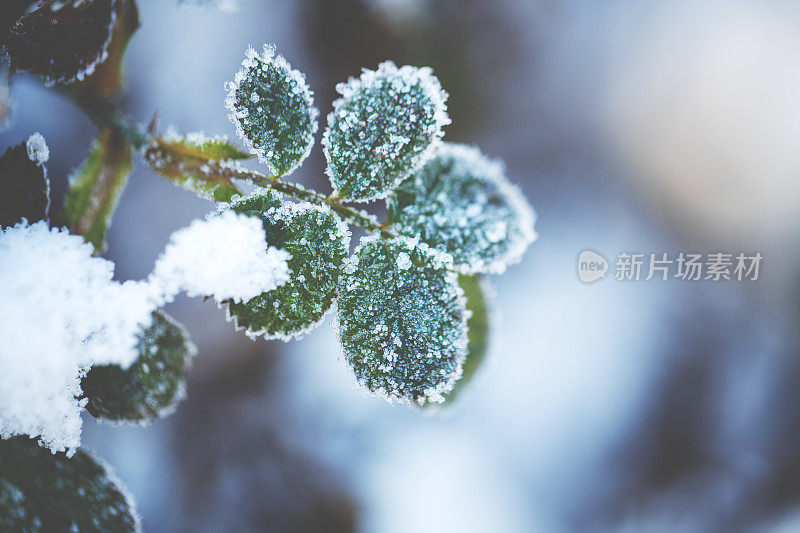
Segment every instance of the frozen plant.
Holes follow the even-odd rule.
[[[363,390],[390,401],[424,408],[449,404],[464,388],[484,360],[489,330],[485,274],[499,274],[519,260],[535,236],[533,211],[517,187],[508,182],[503,165],[473,147],[443,142],[448,96],[432,69],[385,62],[340,85],[321,140],[332,192],[327,195],[285,180],[308,156],[314,144],[319,114],[306,78],[269,44],[260,52],[248,47],[241,67],[226,86],[225,106],[244,149],[219,136],[159,130],[155,120],[147,128],[124,115],[107,98],[121,87],[121,61],[129,39],[139,24],[134,0],[45,0],[17,12],[19,18],[2,37],[2,55],[11,70],[35,73],[67,95],[99,126],[99,135],[73,177],[58,220],[50,217],[50,190],[45,168],[50,151],[39,133],[9,149],[0,160],[0,283],[0,516],[0,530],[136,530],[139,521],[123,487],[100,460],[79,449],[82,410],[103,421],[140,424],[171,413],[185,392],[184,379],[195,351],[186,329],[159,309],[179,292],[214,299],[236,328],[252,338],[291,340],[304,336],[333,312],[343,360]],[[102,258],[108,226],[137,157],[170,182],[214,203],[207,216],[174,233],[146,279],[121,283],[113,279],[114,264]],[[348,204],[386,201],[384,221]],[[269,169],[269,174],[242,165],[254,156]],[[351,226],[366,233],[353,248]],[[22,464],[36,469],[38,477],[25,477]]]

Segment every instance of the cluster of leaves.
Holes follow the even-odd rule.
[[[385,63],[336,87],[341,96],[334,104],[322,139],[333,195],[320,203],[339,206],[342,201],[368,202],[387,197],[387,221],[381,233],[365,237],[347,260],[347,233],[337,215],[324,205],[316,207],[316,216],[308,218],[312,205],[284,202],[275,192],[263,191],[231,204],[228,208],[262,217],[268,241],[291,252],[292,279],[285,287],[229,308],[229,315],[250,334],[282,338],[298,336],[314,326],[337,298],[339,336],[345,358],[359,382],[371,392],[395,402],[424,405],[446,401],[466,369],[470,377],[485,353],[488,319],[480,274],[499,273],[518,260],[535,237],[533,213],[521,193],[508,181],[502,165],[485,157],[476,148],[442,143],[443,127],[450,122],[445,106],[447,95],[430,69]],[[295,169],[311,150],[317,115],[306,79],[269,45],[260,56],[249,49],[242,68],[228,85],[230,117],[249,150],[281,176]],[[278,147],[290,147],[281,154]]]
[[[430,69],[384,63],[336,86],[341,97],[335,101],[321,140],[333,194],[327,197],[281,180],[304,161],[313,147],[319,115],[306,79],[269,45],[260,54],[251,48],[227,90],[226,105],[246,152],[219,137],[131,132],[114,122],[102,130],[89,155],[73,177],[60,222],[102,252],[112,214],[132,169],[134,148],[142,148],[148,166],[176,184],[218,203],[218,209],[261,218],[268,244],[288,252],[289,282],[243,302],[224,301],[229,318],[249,336],[287,340],[301,337],[337,307],[336,322],[344,357],[360,385],[392,402],[431,406],[453,401],[479,367],[486,353],[489,325],[485,274],[499,274],[518,260],[535,237],[533,212],[517,188],[506,179],[504,167],[472,147],[443,143],[447,94]],[[27,71],[42,76],[47,83],[61,86],[81,103],[118,91],[122,80],[121,58],[139,23],[135,0],[40,0],[31,11],[32,1],[13,0],[0,24],[0,123],[12,107],[7,92],[8,73]],[[122,490],[101,462],[82,452],[71,458],[46,452],[24,437],[0,442],[0,529],[44,529],[133,530],[138,522]],[[137,344],[138,358],[127,370],[115,365],[94,366],[81,381],[88,412],[100,420],[141,424],[169,413],[184,394],[183,381],[195,351],[184,328],[159,310]],[[42,154],[29,142],[10,148],[0,160],[0,182],[9,194],[0,199],[1,225],[48,219],[49,186]],[[387,219],[384,225],[343,203],[386,200]],[[369,233],[351,252],[349,222],[364,226]],[[253,155],[276,175],[267,176],[240,166]],[[264,187],[244,196],[238,182],[250,182]],[[24,465],[42,474],[22,479],[22,470],[8,465]]]

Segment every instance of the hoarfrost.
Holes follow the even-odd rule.
[[[363,239],[345,268],[341,283],[338,310],[339,335],[344,354],[359,383],[375,394],[399,403],[441,403],[460,377],[467,347],[467,320],[469,316],[463,291],[458,283],[457,274],[447,269],[452,263],[452,258],[412,239],[402,237],[389,240],[371,236]]]
[[[114,265],[109,261],[92,256],[93,248],[80,237],[71,235],[65,230],[50,230],[44,221],[29,226],[25,222],[4,230],[0,238],[0,369],[0,438],[22,434],[39,437],[40,443],[54,451],[73,453],[80,443],[81,424],[80,413],[86,401],[80,399],[80,380],[92,364],[117,364],[126,369],[135,359],[137,334],[150,323],[154,307],[147,285],[135,282],[118,283],[112,280]]]
[[[397,66],[392,62],[388,61],[380,64],[375,71],[365,69],[360,77],[337,85],[337,91],[343,96],[334,102],[332,111],[327,118],[328,125],[322,140],[327,162],[327,172],[334,188],[334,194],[351,201],[369,201],[385,197],[397,185],[411,173],[419,169],[432,155],[443,134],[443,127],[451,122],[447,114],[445,102],[448,96],[429,67]]]
[[[281,196],[271,191],[258,191],[254,195],[230,205],[234,211],[253,215],[260,212],[267,235],[277,245],[287,250],[293,256],[289,261],[290,279],[286,284],[271,292],[259,295],[248,302],[230,304],[228,308],[228,318],[234,321],[237,329],[244,328],[246,334],[252,338],[263,336],[267,339],[280,339],[285,341],[300,338],[320,324],[334,303],[345,257],[349,249],[351,233],[346,223],[327,206],[315,205],[305,202],[293,203],[289,202],[281,203]]]
[[[411,178],[399,186],[388,202],[389,218],[400,233],[411,236],[419,236],[420,240],[453,256],[455,266],[463,273],[502,273],[506,267],[519,261],[529,245],[537,237],[534,230],[535,214],[518,188],[507,180],[502,163],[488,159],[477,148],[444,142],[429,162]]]
[[[187,227],[175,232],[156,264],[152,279],[160,288],[168,301],[182,290],[190,296],[213,295],[217,301],[232,300],[237,302],[246,301],[264,292],[270,291],[283,284],[289,279],[288,261],[291,256],[286,252],[267,245],[265,232],[259,219],[227,211],[206,220],[196,220]]]
[[[237,132],[250,152],[257,156],[260,162],[268,165],[276,174],[285,175],[293,171],[310,153],[318,126],[318,112],[313,103],[313,93],[306,82],[304,74],[294,68],[280,55],[275,56],[275,45],[264,45],[261,56],[254,48],[249,47],[241,68],[235,75],[234,80],[224,85],[228,92],[225,104],[229,111],[229,120],[235,125]]]

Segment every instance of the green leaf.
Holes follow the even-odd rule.
[[[450,392],[445,394],[445,404],[452,404],[456,399],[467,387],[481,366],[485,358],[488,346],[490,333],[490,324],[485,285],[487,281],[479,276],[459,275],[459,284],[464,291],[466,299],[466,309],[471,315],[467,322],[468,338],[467,355],[462,368],[464,373]]]
[[[535,238],[533,211],[520,191],[506,179],[503,165],[486,157],[476,148],[456,144],[444,143],[437,151],[435,156],[418,172],[397,188],[387,202],[388,218],[398,232],[413,237],[418,236],[424,242],[451,255],[457,268],[463,273],[502,273],[506,267],[519,261],[529,245]]]
[[[140,530],[139,521],[134,506],[125,489],[107,465],[82,450],[70,458],[61,452],[53,454],[27,437],[15,437],[7,440],[0,440],[0,531],[36,531],[129,532]]]
[[[49,182],[44,162],[37,153],[28,150],[28,143],[21,143],[8,149],[0,159],[0,227],[9,227],[18,223],[24,218],[31,224],[37,221],[47,219],[49,206]],[[35,134],[31,139],[37,138]]]
[[[138,358],[126,371],[117,365],[95,365],[83,379],[81,387],[88,400],[86,407],[89,413],[96,418],[107,421],[140,423],[167,416],[185,396],[185,377],[196,350],[184,328],[167,314],[157,311],[153,313],[153,324],[140,336],[137,346]]]
[[[10,30],[7,45],[14,70],[26,71],[43,76],[48,84],[80,82],[88,75],[106,58],[115,20],[113,13],[113,0],[85,0],[80,2],[57,0],[43,0],[35,10],[22,16]]]
[[[206,199],[219,202],[229,202],[244,194],[232,181],[229,170],[236,160],[249,157],[223,139],[202,139],[199,134],[192,134],[186,137],[178,137],[154,138],[145,150],[145,156],[153,169],[177,185]]]
[[[304,202],[280,204],[280,196],[272,191],[262,190],[245,200],[232,204],[230,208],[239,213],[261,216],[269,245],[282,249],[291,254],[288,264],[290,271],[290,279],[286,284],[243,303],[230,303],[228,307],[228,317],[234,319],[237,327],[245,328],[247,335],[286,340],[300,337],[320,323],[335,300],[344,260],[349,249],[350,233],[345,223],[328,208]]]
[[[84,82],[101,94],[108,95],[116,93],[121,89],[123,80],[123,59],[130,40],[140,26],[138,7],[135,0],[116,0],[114,7],[117,22],[113,27],[111,39],[108,49],[108,56]]]
[[[184,158],[188,158],[200,160],[205,162],[211,160],[217,162],[227,160],[244,160],[253,157],[228,142],[227,138],[223,137],[208,138],[199,133],[191,133],[184,136],[175,136],[162,139],[165,147],[171,152]]]
[[[235,76],[233,81],[226,84],[228,91],[226,106],[230,112],[229,118],[236,126],[237,132],[250,151],[279,175],[285,175],[296,169],[309,154],[314,142],[314,135],[318,127],[318,112],[313,103],[313,95],[302,73],[295,69],[280,55],[275,56],[275,45],[265,45],[261,56],[252,48],[248,48],[242,68]]]
[[[398,68],[390,61],[379,65],[376,71],[365,70],[359,78],[337,85],[337,90],[343,97],[334,102],[333,112],[328,115],[328,125],[323,137],[323,145],[328,165],[327,171],[334,189],[334,195],[347,201],[369,201],[384,197],[411,173],[419,169],[431,155],[443,135],[443,127],[450,123],[445,104],[447,95],[430,69],[405,66]]]
[[[102,131],[92,148],[88,157],[72,177],[64,214],[65,221],[72,233],[84,236],[85,240],[93,245],[96,251],[101,252],[105,249],[105,236],[120,196],[132,171],[132,148],[118,129],[107,129]]]
[[[362,240],[353,257],[348,260],[342,277],[338,307],[339,315],[339,335],[345,357],[359,382],[370,391],[391,401],[424,405],[429,402],[441,403],[462,373],[462,366],[467,350],[467,317],[466,302],[455,273],[446,269],[449,259],[410,239],[384,239],[369,237]]]

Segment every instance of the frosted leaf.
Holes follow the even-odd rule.
[[[529,245],[535,238],[533,211],[517,187],[507,181],[502,163],[486,158],[477,148],[444,142],[433,157],[424,167],[396,189],[387,202],[389,218],[398,232],[410,236],[419,236],[420,240],[452,255],[456,266],[462,273],[502,273],[508,265],[518,262]]]
[[[289,253],[268,245],[262,223],[258,218],[227,211],[203,220],[195,220],[187,227],[173,233],[168,244],[156,263],[152,278],[153,282],[160,287],[167,299],[183,290],[190,296],[212,295],[219,302],[225,300],[246,301],[264,292],[273,290],[287,281],[289,273],[287,262],[290,258]]]
[[[483,363],[488,349],[490,334],[490,322],[487,298],[489,290],[488,281],[477,275],[470,276],[461,274],[459,278],[459,284],[464,291],[466,299],[466,307],[470,315],[467,322],[468,334],[468,340],[467,355],[463,365],[463,374],[449,393],[445,394],[445,403],[450,404],[465,390]]]
[[[92,256],[93,248],[79,236],[70,235],[64,230],[50,230],[42,220],[30,226],[22,224],[3,230],[0,237],[0,369],[0,437],[5,438],[21,434],[39,437],[40,443],[54,451],[69,450],[72,454],[80,442],[81,425],[80,412],[87,401],[78,399],[81,395],[80,380],[92,364],[117,364],[126,369],[137,358],[136,345],[139,332],[150,325],[155,304],[148,285],[135,282],[118,283],[112,280],[114,263]]]
[[[339,336],[345,357],[360,384],[372,392],[389,400],[423,405],[442,402],[461,375],[467,348],[467,324],[468,314],[463,290],[458,286],[457,274],[444,268],[451,264],[451,257],[431,250],[428,246],[406,238],[387,240],[368,236],[362,240],[353,257],[349,259],[341,283],[338,307]],[[402,253],[410,257],[411,265],[404,269],[397,262]]]
[[[27,142],[9,148],[0,159],[0,227],[10,227],[26,219],[33,222],[48,219],[50,185],[44,163],[49,152],[43,137],[37,133],[29,138]]]
[[[93,417],[107,421],[132,422],[147,422],[157,417],[163,417],[171,413],[185,395],[184,379],[196,350],[184,328],[165,313],[155,312],[153,316],[153,324],[145,331],[140,334],[137,346],[138,358],[126,371],[117,365],[95,365],[82,380],[82,389],[88,400],[86,408]]]
[[[300,337],[318,325],[335,300],[343,263],[349,249],[350,232],[346,224],[326,206],[313,205],[306,202],[280,204],[280,196],[270,191],[260,191],[253,196],[231,206],[234,211],[253,214],[261,209],[264,228],[271,243],[284,249],[293,256],[289,261],[290,281],[276,290],[258,296],[247,302],[230,304],[227,315],[235,321],[237,328],[245,328],[248,335],[287,340]]]
[[[206,161],[244,160],[252,157],[230,143],[226,136],[218,136],[208,137],[202,132],[193,132],[181,135],[171,131],[162,137],[163,143],[173,151],[182,155]]]
[[[113,29],[118,17],[113,7],[113,0],[43,0],[35,10],[22,16],[11,29],[6,44],[15,69],[19,71],[27,71],[43,76],[48,85],[81,81],[93,73],[96,67],[106,59]]]
[[[162,137],[153,137],[143,153],[151,168],[177,185],[193,192],[203,198],[220,202],[229,202],[243,194],[224,170],[237,160],[249,157],[226,141],[225,137],[206,138],[200,133],[190,134],[185,137],[170,133]]]
[[[69,459],[64,453],[52,453],[36,445],[35,441],[22,437],[18,437],[5,441],[0,441],[0,531],[43,531],[47,532],[92,531],[134,532],[140,530],[140,522],[132,499],[124,486],[105,462],[83,451],[79,451]]]
[[[328,125],[323,137],[323,145],[328,165],[327,171],[334,189],[334,194],[343,199],[353,201],[368,201],[385,197],[391,190],[411,173],[419,169],[431,155],[443,135],[443,127],[450,123],[445,102],[447,95],[430,68],[406,66],[397,68],[393,62],[388,61],[379,65],[375,71],[365,69],[360,77],[337,85],[337,91],[343,96],[333,103],[333,112],[328,115]]]
[[[278,175],[285,175],[293,171],[310,153],[318,126],[318,112],[313,103],[313,94],[301,72],[292,68],[282,56],[275,54],[275,45],[265,45],[260,56],[253,47],[248,48],[242,69],[237,72],[233,81],[226,83],[228,93],[225,103],[230,112],[229,117],[236,127],[237,132],[249,150]]]

